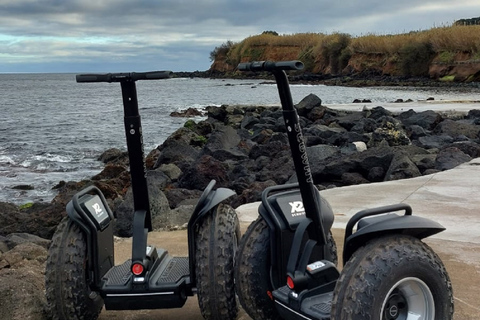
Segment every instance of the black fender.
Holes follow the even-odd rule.
[[[188,244],[189,258],[190,276],[192,283],[196,283],[195,268],[195,264],[196,260],[195,253],[196,246],[195,241],[195,234],[196,226],[207,213],[216,206],[228,198],[236,194],[233,190],[226,188],[218,188],[214,191],[213,188],[217,182],[212,179],[203,192],[197,203],[197,204],[191,217],[188,224]]]
[[[105,198],[100,189],[94,186],[90,186],[75,194],[70,202],[66,205],[66,211],[70,220],[77,225],[84,234],[86,240],[88,261],[86,267],[88,271],[87,274],[88,280],[94,288],[99,288],[101,285],[102,278],[114,265],[113,223],[114,219],[113,213],[109,207]]]
[[[416,216],[412,216],[412,210],[410,206],[406,204],[401,203],[399,204],[386,206],[363,210],[355,214],[348,222],[345,231],[345,239],[343,255],[343,264],[345,265],[355,251],[372,239],[392,234],[398,234],[407,235],[422,239],[446,230],[442,225],[432,220]],[[402,216],[390,212],[401,211],[404,210],[405,214]],[[353,228],[358,222],[357,231],[353,234]],[[376,217],[369,217],[377,215]]]

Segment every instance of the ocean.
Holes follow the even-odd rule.
[[[43,201],[51,201],[55,195],[53,187],[61,181],[76,181],[93,176],[102,170],[103,164],[97,160],[103,151],[113,147],[126,150],[123,122],[123,111],[120,85],[116,83],[75,83],[75,74],[0,74],[0,106],[1,110],[0,133],[0,201],[22,204]],[[280,104],[275,85],[261,80],[242,80],[187,78],[174,78],[166,80],[137,81],[137,90],[144,135],[145,152],[147,153],[159,145],[188,119],[169,117],[171,111],[180,111],[191,107],[200,109],[214,105],[261,105]],[[478,100],[478,93],[441,89],[398,88],[384,87],[362,88],[315,85],[291,85],[292,94],[295,104],[311,93],[318,95],[325,105],[350,103],[355,99],[370,99],[371,107],[400,99],[424,100],[431,96],[438,100]],[[14,186],[30,185],[33,190],[20,190]]]

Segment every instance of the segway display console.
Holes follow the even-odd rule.
[[[290,146],[298,184],[269,188],[264,191],[258,219],[251,224],[241,239],[237,253],[235,269],[236,288],[240,303],[252,319],[339,320],[363,320],[368,319],[391,320],[411,320],[415,319],[430,320],[442,319],[451,320],[453,316],[453,298],[451,282],[441,260],[421,239],[443,231],[444,227],[433,221],[412,215],[412,208],[403,203],[360,211],[351,218],[346,227],[343,254],[343,271],[337,269],[337,250],[330,230],[333,223],[333,211],[319,193],[314,184],[300,122],[292,100],[286,70],[301,70],[304,64],[299,61],[269,62],[240,63],[237,70],[251,72],[270,72],[275,77],[282,107],[286,132]]]
[[[152,226],[144,156],[141,120],[137,103],[136,81],[170,78],[170,71],[77,75],[76,82],[115,82],[121,85],[123,99],[125,130],[129,159],[134,207],[132,211],[133,233],[131,258],[120,264],[114,262],[114,241],[113,228],[115,217],[100,189],[92,185],[76,194],[66,207],[67,216],[58,226],[49,249],[45,278],[48,310],[52,319],[96,319],[104,306],[108,310],[122,310],[178,308],[183,306],[188,296],[198,295],[198,301],[203,316],[207,319],[235,319],[237,314],[236,298],[234,288],[233,268],[235,252],[240,234],[238,219],[234,210],[223,201],[235,194],[232,190],[224,188],[214,189],[215,181],[211,181],[202,194],[188,223],[188,257],[171,256],[166,250],[147,243],[147,238]],[[211,267],[211,263],[224,266],[220,268]]]

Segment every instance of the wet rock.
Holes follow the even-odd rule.
[[[120,150],[121,149],[116,148],[112,148],[103,152],[98,159],[98,160],[104,162],[102,163],[118,162],[122,162],[126,161],[127,158],[128,160],[128,153]]]
[[[172,117],[187,117],[185,118],[193,117],[197,117],[204,116],[203,112],[197,109],[193,108],[187,108],[186,110],[171,112],[170,115]]]
[[[12,189],[28,191],[29,190],[34,190],[34,187],[31,185],[15,185],[17,186],[13,186]]]

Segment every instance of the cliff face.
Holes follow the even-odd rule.
[[[480,81],[480,60],[470,53],[464,53],[460,52],[455,54],[449,61],[446,61],[442,54],[436,54],[431,60],[429,64],[424,67],[428,69],[428,77],[435,80],[447,81],[464,82]],[[351,56],[346,67],[341,70],[340,74],[345,76],[357,74],[373,74],[389,76],[405,76],[404,72],[396,59],[380,53],[354,53]],[[291,48],[279,47],[271,48],[265,47],[256,49],[262,50],[261,59],[252,59],[252,55],[246,55],[241,58],[240,62],[245,62],[257,60],[268,60],[272,61],[291,60],[299,60],[299,48]],[[223,73],[235,73],[235,65],[227,63],[225,56],[216,58],[209,71]],[[304,71],[321,74],[333,74],[331,65],[326,63],[320,59],[313,62],[313,68]]]
[[[457,53],[451,61],[445,62],[441,55],[437,55],[430,65],[429,70],[429,74],[431,78],[448,80],[469,82],[473,81],[477,82],[480,81],[480,59],[469,53]]]

